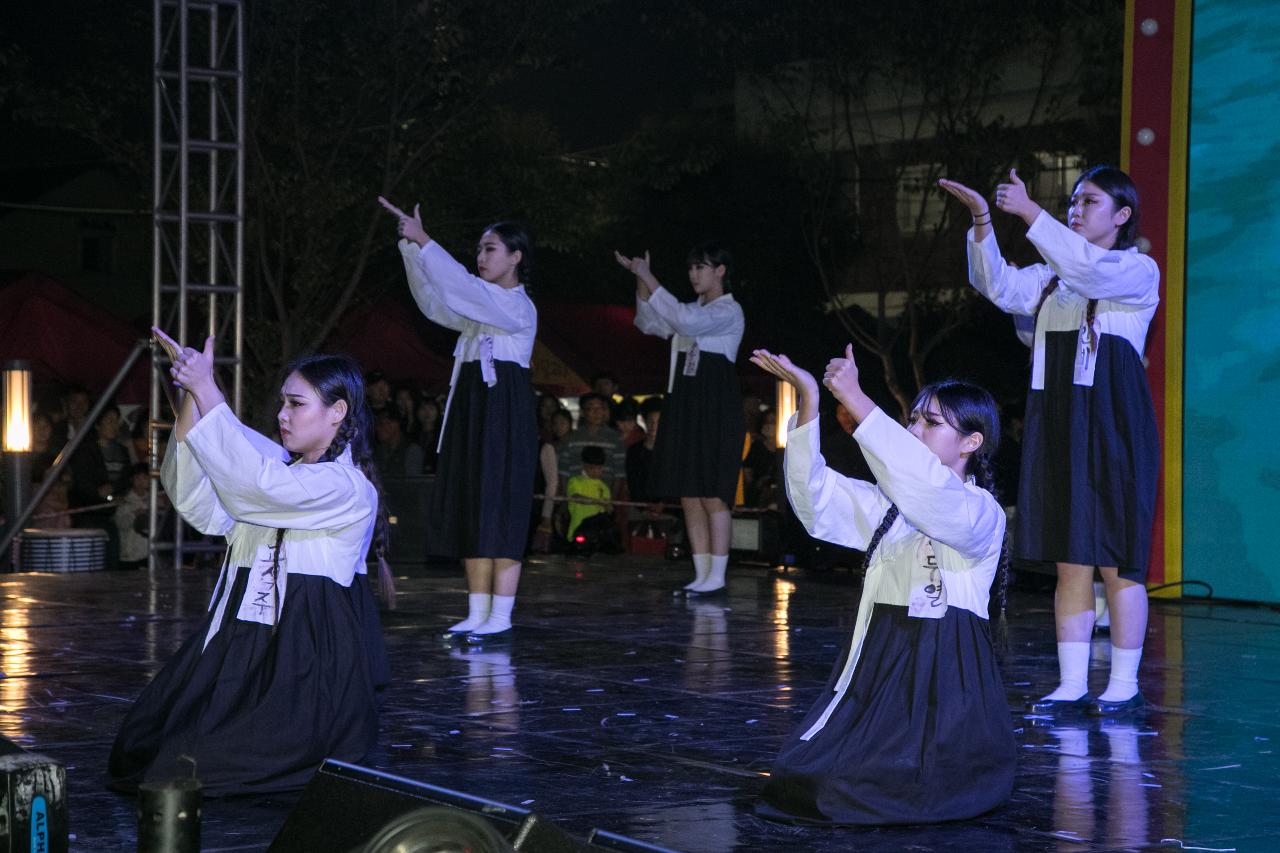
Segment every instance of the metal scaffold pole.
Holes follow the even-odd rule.
[[[242,0],[154,0],[153,274],[152,322],[188,346],[202,347],[205,336],[217,336],[217,364],[234,410],[240,414],[243,401],[243,330],[245,119],[245,20]],[[162,383],[168,382],[168,362],[162,350],[153,347],[150,396],[151,540],[149,566],[154,569],[159,555],[172,551],[175,566],[181,566],[187,553],[220,549],[224,546],[184,541],[182,525],[175,512],[166,524],[157,477],[164,445],[173,426]]]

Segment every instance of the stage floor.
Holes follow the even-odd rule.
[[[944,826],[832,830],[785,827],[753,816],[752,802],[784,737],[814,701],[852,625],[860,586],[847,572],[815,576],[754,566],[731,567],[730,596],[718,603],[687,603],[670,592],[686,580],[683,567],[655,558],[618,556],[579,561],[553,557],[528,564],[516,613],[517,635],[508,648],[474,650],[443,647],[437,639],[440,630],[465,614],[465,589],[459,573],[437,569],[399,570],[399,609],[383,616],[395,680],[384,711],[379,749],[365,765],[416,780],[529,809],[581,839],[594,827],[687,853],[730,851],[1134,850],[1151,849],[1280,850],[1280,612],[1266,608],[1153,601],[1141,682],[1153,710],[1135,719],[1032,719],[1021,710],[1024,700],[1051,687],[1056,675],[1051,591],[1019,585],[1011,599],[1012,658],[1005,670],[1011,725],[1021,752],[1012,802],[981,819]],[[213,570],[169,570],[56,575],[0,575],[4,595],[0,657],[0,734],[65,764],[70,786],[72,851],[130,851],[136,842],[134,802],[102,787],[107,753],[126,706],[202,615],[214,578]],[[202,839],[204,852],[265,849],[297,801],[297,796],[205,802]],[[1091,688],[1105,686],[1106,637],[1095,638]]]

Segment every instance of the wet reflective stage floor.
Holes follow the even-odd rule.
[[[750,808],[778,747],[817,695],[852,627],[859,587],[847,572],[815,576],[754,566],[732,566],[729,596],[716,603],[689,603],[670,594],[685,579],[683,566],[654,558],[614,556],[581,561],[553,558],[528,564],[516,613],[517,634],[510,646],[475,650],[443,647],[436,639],[441,629],[465,614],[462,574],[441,567],[400,571],[398,610],[383,616],[395,680],[385,707],[379,749],[364,764],[397,775],[530,809],[580,839],[595,827],[680,851],[1075,851],[1147,849],[1280,850],[1280,612],[1267,608],[1153,601],[1141,683],[1152,710],[1137,718],[1096,721],[1082,716],[1035,719],[1021,711],[1025,699],[1051,688],[1056,674],[1051,593],[1041,584],[1019,583],[1011,599],[1012,658],[1005,667],[1010,723],[1020,748],[1015,794],[1007,805],[977,820],[943,826],[829,830],[788,827],[758,819]],[[74,851],[129,851],[136,846],[134,803],[103,788],[105,758],[128,703],[201,617],[215,571],[167,570],[57,575],[0,575],[3,605],[0,652],[0,733],[67,766]],[[296,796],[205,802],[203,851],[265,849],[297,801]],[[1093,692],[1105,686],[1107,640],[1095,639]]]

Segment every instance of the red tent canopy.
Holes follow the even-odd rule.
[[[432,393],[438,393],[447,389],[452,367],[452,354],[456,333],[428,321],[416,307],[394,299],[386,299],[368,308],[356,311],[344,318],[331,340],[331,349],[344,351],[356,358],[365,371],[382,370],[393,384],[403,382]]]
[[[596,372],[612,372],[625,394],[665,393],[668,378],[670,345],[667,340],[642,333],[634,324],[635,310],[631,305],[571,304],[538,303],[538,307],[538,334],[532,363],[534,383],[540,390],[562,396],[575,396],[588,390],[588,381]],[[330,341],[330,348],[344,350],[356,358],[365,370],[381,369],[393,382],[407,382],[437,393],[447,388],[456,333],[429,321],[408,300],[389,299],[347,315]],[[750,343],[745,337],[737,362],[746,386],[757,372],[763,380],[756,384],[771,387],[764,374],[744,362]]]
[[[670,358],[669,340],[643,333],[634,324],[635,308],[631,305],[569,304],[539,304],[539,341],[585,381],[598,371],[614,374],[623,393],[630,395],[664,393],[668,382]],[[772,388],[772,379],[746,361],[751,348],[756,346],[749,327],[738,352],[737,367],[745,386]],[[565,395],[582,393],[587,389],[584,381],[580,387],[556,392]],[[535,383],[539,368],[535,362]]]
[[[137,341],[146,335],[143,330],[137,330],[94,305],[44,273],[29,272],[21,275],[0,288],[0,359],[23,359],[31,363],[37,381],[84,386],[93,396],[102,393],[121,366]],[[148,399],[149,358],[142,358],[130,373],[116,395],[116,402],[145,404]]]
[[[635,311],[633,306],[589,304],[538,304],[539,320],[538,338],[539,342],[583,381],[576,387],[556,387],[550,383],[547,389],[564,396],[584,393],[592,374],[606,371],[614,375],[625,394],[643,394],[664,392],[667,384],[670,345],[666,340],[642,333],[634,324]],[[535,383],[539,371],[535,362]]]

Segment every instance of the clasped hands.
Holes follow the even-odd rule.
[[[166,394],[175,411],[179,410],[179,401],[174,392],[175,388],[191,393],[198,399],[203,394],[210,391],[219,393],[214,376],[214,354],[215,336],[210,336],[205,340],[203,351],[190,347],[184,347],[158,327],[151,328],[153,339],[165,352],[171,363],[169,371],[173,383],[165,383]]]

